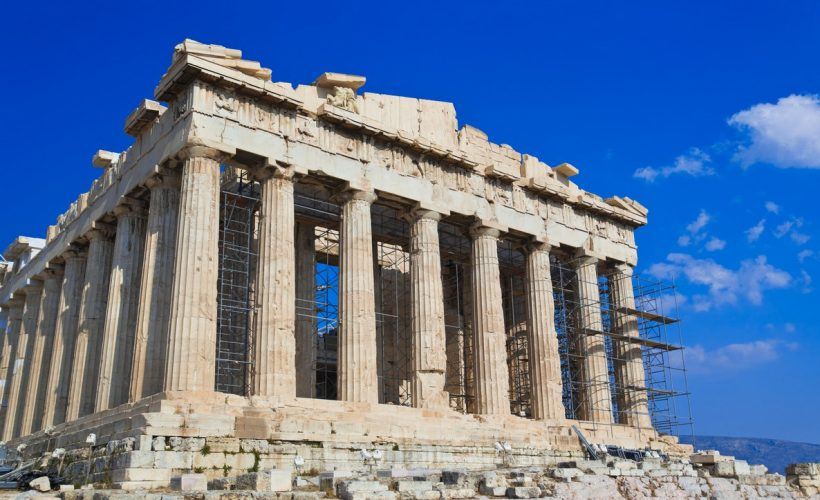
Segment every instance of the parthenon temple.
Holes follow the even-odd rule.
[[[492,143],[480,129],[458,123],[452,103],[364,92],[363,76],[327,72],[308,85],[275,82],[271,71],[233,49],[185,40],[177,48],[151,99],[142,100],[126,118],[124,129],[134,142],[125,152],[97,151],[91,161],[101,174],[39,238],[19,236],[5,251],[0,266],[0,298],[2,335],[0,432],[9,452],[33,456],[56,449],[87,450],[93,432],[93,457],[106,456],[105,474],[119,487],[164,485],[178,472],[201,470],[219,477],[226,471],[290,465],[298,454],[309,469],[328,470],[360,462],[359,449],[381,449],[384,464],[480,467],[494,463],[502,452],[521,464],[542,464],[583,453],[579,433],[590,443],[667,451],[679,445],[669,434],[686,419],[673,411],[681,388],[670,357],[681,351],[676,312],[667,304],[671,285],[638,277],[634,231],[647,223],[647,208],[627,196],[603,198],[576,185],[579,169],[569,163],[550,166],[507,145]],[[78,452],[67,472],[100,478],[100,465]],[[184,446],[157,449],[155,439],[186,440]],[[247,452],[244,442],[265,442],[264,451]]]

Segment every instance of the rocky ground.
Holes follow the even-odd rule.
[[[209,481],[199,474],[182,475],[175,483],[176,491],[129,492],[88,488],[58,492],[26,492],[25,496],[54,496],[68,500],[133,499],[275,499],[304,500],[325,498],[358,499],[392,499],[531,498],[547,497],[572,499],[705,498],[719,499],[748,498],[820,498],[820,464],[796,464],[789,467],[787,476],[769,474],[764,466],[750,466],[744,461],[722,456],[715,452],[693,454],[689,459],[672,459],[648,458],[641,462],[615,458],[566,462],[553,467],[501,468],[491,471],[377,469],[365,474],[340,471],[328,472],[315,476],[292,476],[289,470],[259,472]]]

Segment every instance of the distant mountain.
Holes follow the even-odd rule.
[[[739,459],[745,460],[752,464],[763,464],[767,466],[770,472],[784,474],[787,465],[798,462],[820,462],[820,444],[794,442],[770,439],[752,438],[743,438],[712,436],[694,436],[694,442],[692,436],[680,436],[680,442],[694,445],[695,449],[715,449],[724,455],[732,455]]]

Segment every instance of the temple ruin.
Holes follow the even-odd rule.
[[[458,124],[452,103],[363,92],[365,77],[327,72],[306,86],[272,81],[270,71],[237,50],[185,40],[178,47],[151,100],[143,100],[124,122],[134,144],[123,152],[98,151],[91,161],[102,173],[48,229],[46,239],[20,237],[9,246],[0,265],[0,304],[6,334],[2,338],[0,432],[9,452],[31,457],[61,448],[72,458],[64,473],[128,488],[167,485],[173,475],[196,470],[215,477],[256,468],[290,467],[299,456],[304,468],[321,471],[360,466],[360,449],[378,449],[384,465],[483,468],[502,459],[533,466],[585,455],[579,432],[592,444],[689,455],[669,434],[691,423],[681,352],[672,285],[633,275],[638,256],[633,232],[647,223],[647,208],[627,197],[602,198],[575,185],[579,170],[568,162],[552,167],[509,146],[492,143],[480,129]]]

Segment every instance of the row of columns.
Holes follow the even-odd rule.
[[[148,181],[149,209],[137,200],[127,200],[115,211],[116,227],[98,224],[87,234],[88,247],[72,246],[63,254],[63,265],[49,270],[25,289],[25,299],[8,303],[7,328],[0,365],[8,402],[3,423],[4,440],[145,397],[161,391],[212,391],[214,387],[217,302],[219,191],[219,154],[204,147],[187,149],[180,170],[165,170]],[[297,259],[296,250],[313,246],[313,230],[297,230],[294,213],[293,173],[287,168],[269,167],[253,171],[261,186],[256,287],[256,316],[252,391],[254,395],[287,398],[313,395],[311,376],[296,376],[297,358],[303,367],[312,355],[306,347],[315,333],[296,325],[296,298],[309,295],[313,283],[296,283],[297,265],[300,276],[312,275],[312,265]],[[379,401],[371,205],[377,197],[371,191],[350,189],[339,195],[342,206],[340,230],[338,395],[341,400],[374,403]],[[446,344],[438,228],[441,213],[419,208],[411,213],[410,294],[413,405],[422,408],[446,407]],[[506,360],[506,344],[498,254],[499,228],[479,224],[471,229],[471,263],[475,413],[504,415],[510,412]],[[548,244],[536,243],[528,247],[526,271],[533,418],[563,419],[560,366],[554,320]],[[583,372],[588,382],[584,400],[596,402],[582,418],[597,421],[611,420],[606,362],[601,336],[587,336]],[[640,348],[625,343],[616,347],[622,361],[615,374],[636,388],[644,387]],[[579,300],[598,303],[597,276],[594,258],[579,266]],[[613,287],[612,297],[623,307],[635,307],[629,278]],[[626,391],[619,405],[645,415],[646,400],[640,391]],[[624,334],[637,336],[637,325],[627,317],[616,319],[616,325]],[[601,330],[600,311],[582,319],[589,330]]]

